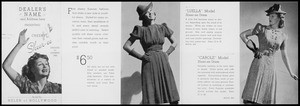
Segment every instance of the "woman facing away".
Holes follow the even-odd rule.
[[[276,75],[274,61],[274,54],[280,49],[283,61],[291,77],[297,80],[298,78],[293,72],[290,67],[289,61],[286,50],[287,35],[281,31],[284,26],[284,17],[287,12],[281,11],[281,4],[275,4],[271,7],[265,11],[269,17],[269,24],[268,26],[258,23],[253,29],[249,29],[241,33],[240,36],[242,40],[246,45],[254,54],[254,59],[251,64],[244,90],[243,89],[242,97],[244,103],[265,104],[271,104],[275,103],[276,97]],[[257,35],[259,44],[259,48],[257,48],[253,41],[247,37]]]
[[[136,25],[133,30],[130,34],[130,38],[126,42],[123,47],[126,52],[130,55],[142,61],[141,77],[142,81],[142,103],[147,104],[156,104],[163,103],[178,104],[179,99],[179,95],[176,87],[175,80],[173,75],[172,70],[168,61],[168,56],[174,51],[177,44],[174,37],[172,36],[173,32],[165,23],[161,24],[155,24],[156,14],[152,10],[153,5],[151,2],[148,6],[143,5],[139,5],[136,10],[139,16],[139,20],[142,20],[142,26]],[[136,40],[140,40],[140,42],[146,54],[143,55],[135,51],[132,45]],[[165,52],[162,51],[165,37],[171,42],[171,45],[167,51]]]
[[[24,30],[20,32],[18,42],[11,52],[10,52],[6,58],[3,63],[3,68],[5,72],[12,81],[19,89],[22,94],[25,93],[61,93],[61,84],[49,82],[48,79],[50,72],[50,66],[48,62],[49,58],[45,55],[37,53],[35,53],[28,59],[28,63],[23,67],[22,71],[22,75],[15,71],[15,69],[11,67],[15,57],[21,48],[26,44],[29,39],[29,38],[25,39],[25,34],[27,30],[28,29],[24,29]]]

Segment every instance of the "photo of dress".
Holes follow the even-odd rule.
[[[275,29],[271,29],[259,23],[255,26],[255,27],[252,33],[253,35],[257,35],[259,42],[259,49],[263,54],[261,58],[260,59],[256,58],[253,60],[250,68],[249,73],[243,94],[242,98],[247,100],[256,101],[259,103],[270,103],[275,102],[276,95],[275,90],[276,92],[276,75],[274,63],[274,56],[275,54],[278,50],[281,43],[287,37],[279,30]]]
[[[122,4],[122,45],[123,43],[122,58],[121,83],[121,104],[170,104],[174,105],[179,104],[180,100],[179,89],[180,63],[179,56],[180,50],[178,37],[180,33],[179,28],[179,14],[173,10],[179,11],[179,3],[169,3],[159,2],[161,3],[151,2],[146,3],[140,2],[129,3],[127,2]]]
[[[157,102],[161,103],[165,102],[178,101],[179,99],[178,93],[175,82],[171,67],[170,67],[167,54],[161,51],[162,50],[162,46],[164,43],[164,38],[167,36],[171,36],[173,33],[173,31],[167,27],[167,26],[164,22],[162,25],[156,24],[146,27],[139,26],[135,26],[133,31],[130,35],[135,37],[140,40],[141,45],[142,45],[145,52],[149,59],[142,62],[142,70],[141,74],[142,80],[143,102],[146,103],[153,103]]]
[[[248,104],[279,104],[284,103],[288,104],[298,102],[297,96],[298,97],[297,93],[298,89],[296,84],[298,79],[297,74],[298,69],[294,64],[298,62],[295,58],[288,58],[290,57],[294,57],[298,56],[295,53],[296,48],[290,48],[297,45],[298,41],[294,41],[296,28],[290,26],[295,26],[295,24],[291,24],[291,22],[296,20],[288,20],[288,18],[295,19],[295,14],[290,13],[291,9],[295,8],[295,4],[291,3],[241,3],[241,13],[245,15],[241,19],[243,24],[241,24],[242,29],[248,28],[246,30],[242,30],[240,37],[242,42],[241,55],[241,99],[243,103]],[[249,19],[249,17],[253,11],[259,11],[254,15],[258,18]],[[267,22],[261,22],[264,17]],[[253,61],[247,61],[251,59]],[[254,24],[252,23],[257,22]]]

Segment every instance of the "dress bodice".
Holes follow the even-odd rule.
[[[149,51],[150,50],[162,50],[162,46],[164,43],[165,36],[166,37],[170,37],[173,33],[173,31],[167,27],[168,26],[164,23],[162,24],[156,24],[150,25],[146,27],[144,26],[140,26],[136,25],[133,30],[131,34],[130,35],[140,40],[140,42],[145,52]]]
[[[265,53],[269,55],[272,55],[276,53],[276,51],[278,51],[282,43],[286,38],[285,34],[280,30],[282,29],[273,29],[268,26],[261,25],[259,22],[255,27],[252,32],[253,35],[257,35],[258,36],[259,46],[259,51],[263,53]]]

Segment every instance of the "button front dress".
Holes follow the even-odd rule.
[[[145,55],[150,59],[144,60],[142,62],[141,76],[142,82],[142,101],[145,105],[146,104],[167,103],[177,101],[179,100],[179,95],[176,86],[172,70],[168,61],[168,55],[164,52],[162,50],[162,45],[163,47],[165,37],[169,37],[172,36],[173,32],[171,29],[169,29],[165,23],[161,24],[154,24],[147,27],[141,26],[135,26],[133,32],[129,34],[135,38],[139,39],[144,51],[145,51]]]
[[[259,58],[254,58],[254,59],[251,64],[244,90],[243,91],[242,95],[242,99],[262,104],[271,104],[275,103],[276,99],[276,74],[274,62],[274,58],[275,54],[279,49],[281,45],[287,38],[283,32],[279,29],[272,29],[268,26],[265,26],[259,23],[258,23],[252,31],[252,35],[257,35],[259,43],[259,52],[262,53],[262,57],[258,59]]]

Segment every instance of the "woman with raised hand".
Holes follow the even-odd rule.
[[[62,93],[61,84],[49,82],[48,79],[50,72],[50,66],[48,62],[49,58],[45,55],[37,53],[34,53],[28,60],[27,64],[23,66],[22,71],[22,75],[21,75],[13,68],[11,66],[13,62],[15,57],[21,48],[26,44],[29,39],[29,38],[25,39],[25,34],[27,30],[28,29],[24,29],[24,30],[20,32],[18,42],[11,52],[10,52],[6,58],[3,63],[3,68],[5,72],[12,81],[19,89],[22,94],[25,93],[25,94],[30,93]]]

